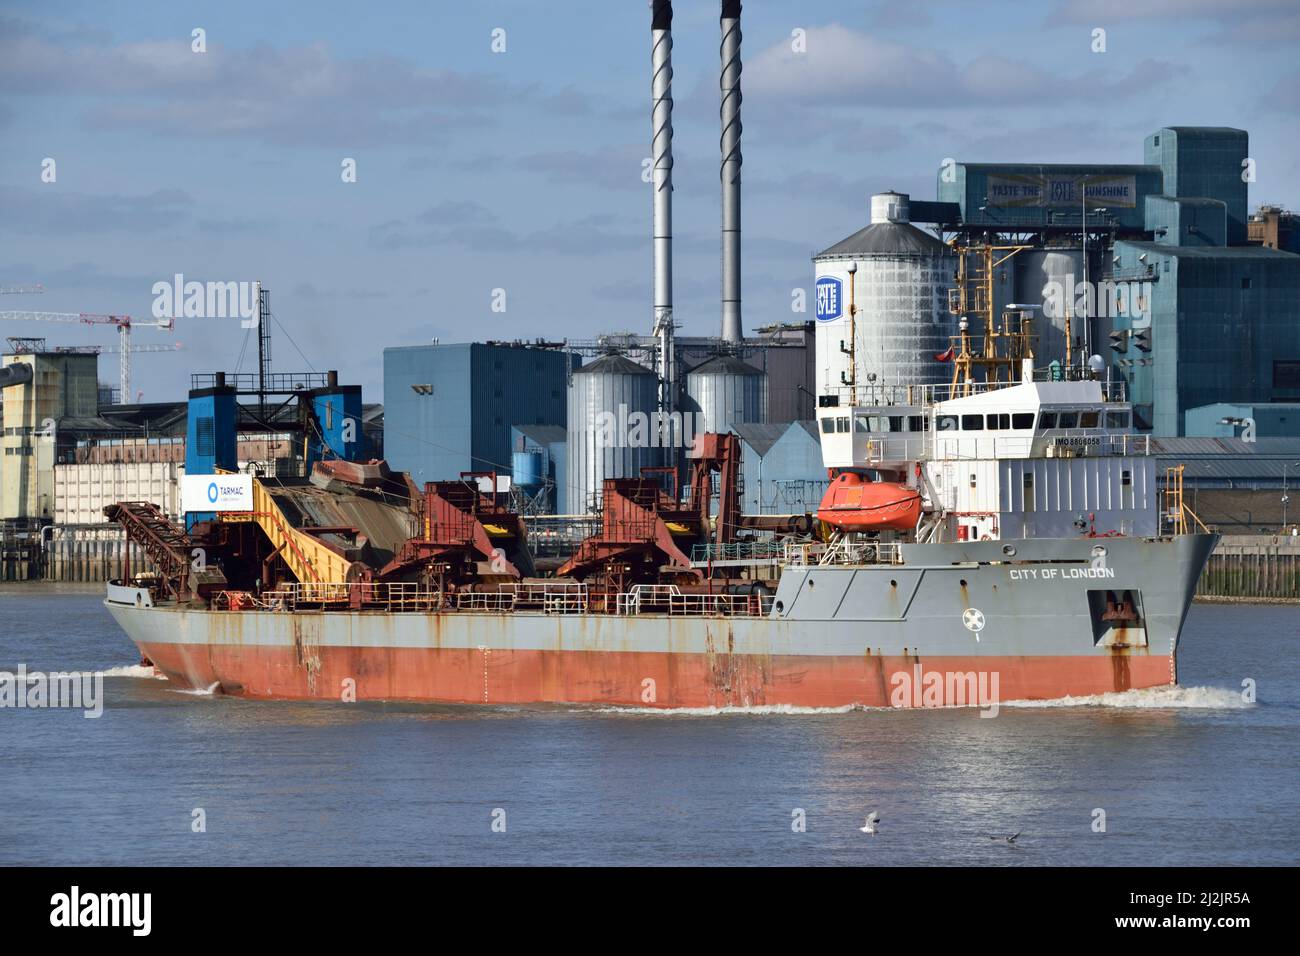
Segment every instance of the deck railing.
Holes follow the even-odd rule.
[[[778,560],[784,556],[784,546],[782,542],[774,540],[751,540],[718,545],[711,543],[693,545],[691,558],[692,564],[703,564],[712,561],[740,561],[766,559]]]
[[[212,609],[231,612],[254,611],[292,612],[302,610],[342,613],[353,609],[404,612],[493,613],[542,613],[550,615],[575,615],[589,612],[590,596],[587,585],[573,582],[532,582],[500,586],[498,591],[464,591],[451,594],[422,587],[416,583],[393,583],[291,582],[257,595],[249,591],[221,590],[213,596]],[[613,612],[620,615],[658,614],[676,616],[762,616],[770,613],[772,600],[768,594],[683,594],[676,585],[638,585],[629,591],[614,595]]]
[[[911,385],[865,384],[832,386],[823,390],[826,395],[834,396],[838,401],[838,407],[867,406],[879,407],[894,406],[926,407],[937,403],[1005,389],[1016,383],[998,382],[946,383]],[[1089,380],[1099,387],[1104,400],[1108,402],[1125,402],[1126,387],[1123,380]],[[1054,381],[1044,373],[1036,370],[1034,381],[1039,383]]]
[[[666,614],[673,616],[745,617],[766,616],[771,612],[772,596],[762,594],[706,594],[682,593],[677,585],[636,585],[627,592],[618,594],[615,604],[615,614],[633,616],[649,613]]]

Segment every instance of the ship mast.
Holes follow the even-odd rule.
[[[1023,360],[1033,357],[1032,338],[1032,317],[1026,308],[1011,308],[1003,313],[1001,326],[997,321],[994,288],[994,271],[1018,253],[1032,247],[1025,245],[998,245],[983,241],[963,242],[955,238],[949,242],[957,256],[957,270],[954,287],[949,291],[949,311],[959,318],[959,333],[951,339],[955,355],[952,384],[953,396],[969,395],[977,383],[1015,382],[1024,378]],[[983,322],[983,337],[972,336],[970,326],[972,319]],[[975,370],[982,369],[982,378],[977,380]]]

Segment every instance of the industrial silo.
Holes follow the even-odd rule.
[[[815,313],[817,321],[817,386],[820,394],[833,394],[849,380],[849,349],[854,352],[857,385],[903,385],[935,383],[949,380],[952,366],[934,359],[948,348],[956,324],[948,310],[948,296],[956,269],[956,257],[942,241],[908,222],[909,200],[906,194],[890,192],[872,196],[870,225],[815,256]],[[850,305],[856,304],[856,318],[850,323]],[[850,343],[850,324],[857,329]]]
[[[537,449],[527,449],[513,452],[512,457],[512,484],[520,488],[529,494],[535,493],[544,484],[545,466],[545,454]]]
[[[765,423],[767,419],[768,394],[766,373],[732,356],[720,356],[709,360],[691,370],[686,377],[686,409],[696,415],[692,429],[694,433],[713,432],[726,433],[735,423]]]
[[[1043,307],[1035,316],[1035,365],[1041,367],[1055,360],[1064,362],[1066,349],[1065,327],[1067,307],[1071,323],[1070,336],[1078,343],[1084,342],[1084,331],[1078,306],[1085,278],[1082,248],[1077,246],[1029,250],[1018,253],[1010,260],[1015,270],[1015,301],[1019,304],[1039,305]],[[1102,278],[1102,256],[1090,246],[1087,280],[1095,286]],[[1100,326],[1095,317],[1104,313],[1111,303],[1094,303],[1090,314],[1094,316],[1092,350],[1098,351],[1097,331]]]
[[[568,398],[568,462],[566,509],[574,514],[598,509],[603,482],[606,478],[637,477],[642,466],[658,466],[661,462],[658,434],[658,379],[654,372],[620,355],[606,355],[574,371]]]

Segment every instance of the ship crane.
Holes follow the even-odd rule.
[[[140,349],[133,349],[131,343],[131,327],[150,327],[171,331],[174,327],[174,321],[171,317],[150,321],[138,321],[127,315],[22,311],[0,311],[0,320],[30,320],[34,321],[77,322],[87,324],[105,324],[117,326],[119,334],[119,348],[115,350],[120,354],[120,394],[124,402],[131,393],[131,353]]]

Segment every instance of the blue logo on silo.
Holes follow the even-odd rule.
[[[816,282],[816,317],[818,321],[830,321],[840,318],[842,314],[842,283],[840,279],[829,276],[823,276]]]
[[[217,501],[219,496],[218,487],[215,482],[211,482],[208,487],[207,491],[207,495],[209,502],[215,504]]]

